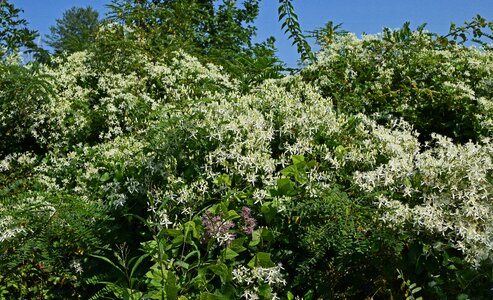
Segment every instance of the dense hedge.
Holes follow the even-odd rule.
[[[379,36],[366,36],[361,40],[350,34],[343,36],[335,43],[318,54],[318,61],[301,71],[303,78],[319,87],[323,95],[332,98],[337,111],[348,113],[363,113],[383,120],[401,117],[408,122],[420,133],[422,141],[430,140],[432,132],[450,137],[457,142],[479,141],[482,135],[491,133],[490,119],[492,91],[491,87],[492,57],[491,52],[457,45],[450,45],[446,48],[436,42],[434,34],[423,31],[408,32],[406,27],[399,31],[387,32]]]
[[[384,37],[342,37],[319,54],[317,62],[293,76],[267,80],[243,93],[237,81],[212,64],[205,65],[183,52],[157,58],[135,51],[107,67],[99,52],[78,52],[36,69],[10,62],[1,63],[0,86],[8,86],[11,81],[42,87],[26,89],[24,93],[2,89],[0,118],[5,134],[0,147],[0,295],[8,299],[23,298],[57,299],[61,298],[184,299],[287,299],[400,298],[405,297],[490,299],[493,216],[492,195],[493,147],[490,142],[492,61],[491,52],[456,46],[439,49],[428,34],[418,31],[397,42]]]

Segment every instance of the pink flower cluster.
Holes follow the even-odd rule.
[[[207,211],[202,218],[202,223],[205,228],[206,239],[213,238],[217,240],[220,245],[228,244],[236,238],[235,234],[228,231],[236,226],[233,221],[227,221],[223,220],[222,214],[217,215],[213,215],[211,212]]]
[[[217,240],[220,245],[228,244],[236,238],[236,234],[230,231],[236,226],[234,222],[230,220],[229,221],[225,220],[223,214],[213,215],[209,210],[202,216],[202,224],[205,230],[205,239],[207,240],[212,238]],[[241,217],[241,230],[246,234],[251,234],[255,228],[257,224],[256,220],[251,216],[251,209],[247,207],[243,207],[240,215]]]
[[[243,207],[242,209],[241,216],[244,225],[243,225],[242,229],[244,233],[248,234],[252,234],[252,233],[255,228],[257,224],[255,219],[251,216],[251,209],[247,207]]]

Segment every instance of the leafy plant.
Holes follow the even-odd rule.
[[[463,26],[458,26],[454,23],[451,24],[448,34],[441,36],[437,37],[437,42],[443,46],[454,45],[458,44],[463,46],[467,41],[471,42],[476,43],[482,46],[486,50],[491,50],[491,42],[493,39],[492,30],[493,32],[493,22],[489,22],[484,18],[477,14],[470,22],[465,22]],[[489,29],[490,33],[483,31]],[[471,39],[469,37],[472,35]]]
[[[404,291],[404,296],[406,300],[420,300],[424,299],[421,297],[417,297],[416,299],[415,295],[420,291],[421,291],[421,287],[418,287],[415,283],[411,283],[411,281],[405,278],[404,274],[401,270],[397,269],[398,274],[398,279],[402,280],[401,290]]]
[[[279,4],[278,11],[279,21],[283,21],[281,28],[284,29],[286,34],[290,33],[288,38],[293,40],[292,45],[296,45],[299,54],[300,54],[302,61],[314,61],[315,57],[311,50],[311,47],[304,36],[299,23],[297,14],[295,12],[294,7],[291,0],[279,0]]]
[[[99,25],[99,13],[91,7],[82,8],[80,7],[74,7],[66,11],[65,11],[62,18],[56,21],[57,25],[50,27],[51,34],[47,36],[47,44],[54,49],[56,54],[71,53],[82,51],[90,47],[95,41]]]
[[[112,14],[109,20],[123,24],[126,28],[126,39],[137,41],[138,46],[155,57],[178,50],[183,50],[199,59],[205,63],[213,63],[224,68],[231,76],[243,82],[242,89],[248,89],[251,84],[255,84],[266,78],[278,78],[282,69],[282,64],[274,55],[275,50],[272,38],[263,43],[253,44],[252,39],[256,30],[251,24],[258,14],[259,8],[258,0],[243,1],[241,8],[235,1],[199,1],[195,0],[177,1],[151,1],[115,0],[110,6]]]
[[[456,46],[443,49],[435,40],[432,34],[423,31],[423,26],[411,31],[409,24],[405,24],[400,30],[385,29],[381,36],[366,36],[361,40],[352,35],[345,35],[321,52],[318,57],[318,62],[303,70],[303,77],[322,89],[324,95],[332,98],[337,111],[348,113],[363,113],[373,117],[383,124],[397,118],[402,118],[413,125],[420,134],[422,143],[430,139],[431,133],[438,133],[452,138],[459,143],[464,143],[470,140],[477,141],[489,131],[486,120],[490,114],[489,103],[490,97],[487,65],[491,62],[491,55],[487,52]]]
[[[0,28],[3,28],[0,32],[0,59],[2,60],[20,51],[22,47],[26,47],[28,52],[36,52],[41,55],[44,52],[34,41],[39,34],[36,31],[27,29],[28,22],[18,16],[23,11],[17,8],[7,0],[0,1]]]
[[[43,152],[43,144],[39,141],[43,137],[35,135],[36,129],[40,127],[42,123],[36,116],[53,95],[54,91],[49,82],[50,77],[39,69],[41,68],[36,65],[23,66],[18,64],[18,62],[1,62],[0,67],[0,129],[2,132],[2,139],[0,142],[0,158],[14,152],[35,151],[39,153]]]

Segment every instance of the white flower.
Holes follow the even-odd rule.
[[[253,291],[249,290],[245,290],[242,296],[245,300],[256,300],[260,299],[258,295]]]
[[[70,264],[70,268],[73,269],[76,274],[82,274],[83,270],[80,260],[73,259]]]

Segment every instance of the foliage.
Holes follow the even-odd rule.
[[[2,233],[0,240],[0,250],[2,254],[0,261],[1,274],[0,279],[0,294],[8,299],[37,298],[50,299],[75,297],[88,288],[82,280],[82,273],[89,274],[97,268],[95,264],[88,259],[87,254],[96,250],[103,245],[103,240],[106,217],[101,208],[94,204],[85,202],[82,198],[61,192],[53,192],[45,193],[40,191],[34,192],[32,187],[27,192],[19,192],[20,187],[15,188],[11,185],[3,189],[0,198],[1,223]]]
[[[484,18],[477,14],[470,22],[465,22],[464,25],[459,27],[454,23],[451,24],[448,34],[437,38],[437,42],[446,47],[449,43],[454,45],[456,44],[460,44],[462,45],[468,41],[476,43],[482,46],[486,50],[491,50],[491,42],[493,39],[492,31],[493,33],[493,22],[489,22]],[[489,29],[490,33],[485,32],[485,30]],[[472,39],[467,37],[472,35]]]
[[[19,13],[23,11],[17,8],[7,0],[0,1],[0,59],[3,59],[22,50],[21,48],[25,47],[27,52],[43,52],[34,41],[38,36],[38,32],[27,29],[27,21],[19,17]]]
[[[241,9],[234,0],[216,1],[212,0],[204,1],[195,0],[177,1],[171,0],[153,1],[116,0],[110,6],[112,13],[110,20],[126,26],[127,39],[138,41],[141,48],[150,53],[152,57],[158,57],[164,54],[178,50],[186,52],[198,58],[205,63],[213,63],[222,67],[235,78],[241,80],[243,89],[247,89],[250,85],[260,82],[266,78],[279,77],[283,66],[274,54],[275,50],[272,38],[263,43],[252,45],[252,38],[255,34],[255,27],[250,25],[258,14],[258,0],[243,1]]]
[[[43,106],[53,94],[53,89],[49,82],[49,77],[40,70],[39,66],[32,64],[26,67],[21,65],[13,56],[7,60],[0,63],[0,130],[2,133],[2,138],[0,142],[0,159],[10,153],[32,150],[39,152],[41,151],[41,145],[37,142],[37,138],[35,129],[37,116]]]
[[[51,26],[50,29],[51,34],[47,36],[46,44],[53,48],[53,49],[56,54],[67,53],[73,53],[78,51],[82,51],[90,47],[95,41],[96,34],[99,26],[99,13],[91,7],[85,7],[87,8],[77,7],[73,7],[63,13],[63,18],[56,20],[56,26]]]
[[[286,34],[289,33],[289,39],[293,39],[292,45],[297,45],[297,50],[301,57],[302,61],[314,61],[314,55],[311,50],[310,46],[302,32],[301,27],[298,21],[298,17],[295,12],[294,7],[291,0],[279,0],[279,5],[278,9],[279,21],[283,21],[281,28],[284,29]]]
[[[0,293],[4,298],[231,299],[278,299],[417,298],[491,298],[492,274],[492,161],[490,95],[492,61],[490,52],[451,44],[441,45],[435,35],[405,28],[359,39],[350,34],[338,34],[338,27],[328,23],[325,29],[313,33],[327,44],[313,64],[303,69],[300,75],[269,79],[262,73],[249,80],[247,67],[240,62],[230,67],[213,65],[222,46],[230,46],[254,60],[256,55],[270,65],[271,51],[249,47],[250,31],[234,20],[254,18],[256,1],[247,1],[243,10],[231,2],[189,1],[130,1],[114,3],[115,20],[125,24],[106,23],[99,27],[94,47],[54,58],[52,66],[23,65],[9,59],[1,64],[2,127],[10,136],[1,143],[0,180]],[[174,25],[191,36],[172,31]],[[191,6],[186,17],[183,2]],[[224,27],[214,22],[225,19]],[[238,32],[240,40],[231,39]]]
[[[314,30],[309,32],[310,33],[310,37],[314,38],[316,42],[322,49],[327,48],[333,43],[335,42],[337,38],[344,35],[350,33],[342,29],[342,23],[335,25],[330,21],[325,24],[325,26]]]
[[[331,97],[337,110],[346,113],[364,113],[384,122],[392,118],[402,118],[412,124],[419,133],[423,142],[430,139],[431,134],[435,132],[452,138],[458,142],[479,141],[482,135],[489,134],[490,90],[491,62],[492,58],[491,53],[456,45],[444,48],[436,42],[432,34],[425,32],[422,27],[415,31],[410,30],[409,24],[405,24],[402,29],[393,31],[386,28],[381,36],[364,36],[361,40],[350,34],[342,36],[319,54],[317,62],[302,71],[303,77],[321,88],[323,95]]]
[[[402,271],[398,270],[399,276],[397,277],[403,281],[403,282],[401,286],[401,290],[405,291],[404,297],[405,295],[406,299],[407,300],[420,300],[424,299],[421,297],[417,297],[419,298],[414,297],[420,290],[421,292],[421,287],[417,287],[416,283],[411,283],[410,280],[406,280],[406,279]]]
[[[237,51],[249,45],[251,36],[255,30],[251,27],[243,27],[242,23],[251,23],[258,13],[258,2],[253,0],[245,1],[243,9],[239,9],[233,1],[224,1],[216,10],[214,1],[196,1],[192,0],[184,1],[139,1],[128,0],[124,1],[116,1],[110,6],[113,10],[113,19],[137,30],[139,35],[145,35],[156,38],[153,34],[160,34],[162,39],[153,42],[174,44],[176,48],[188,45],[191,48],[181,48],[193,53],[200,48],[204,51],[209,51],[215,48],[222,48]],[[170,33],[170,36],[161,36],[166,33]]]

